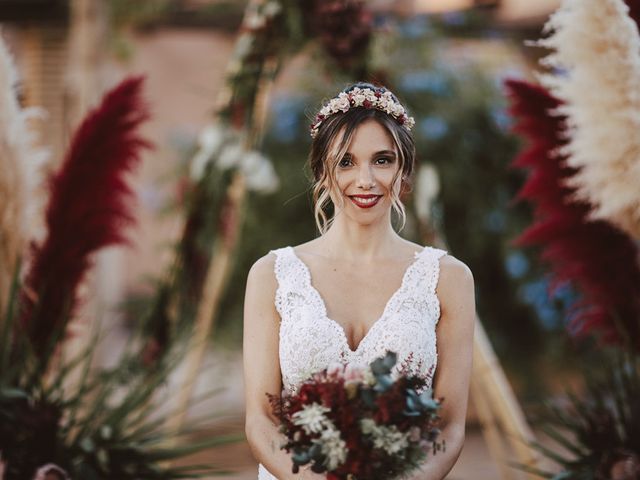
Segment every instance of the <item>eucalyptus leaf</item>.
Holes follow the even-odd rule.
[[[80,441],[79,445],[82,450],[87,453],[93,453],[95,449],[95,444],[91,438],[85,437]]]
[[[367,407],[371,408],[375,406],[375,393],[370,389],[366,389],[366,388],[361,390],[360,395],[361,400],[364,402]]]
[[[381,376],[377,376],[377,382],[373,389],[378,392],[382,392],[386,391],[393,385],[394,381],[389,375],[379,375]]]
[[[300,465],[304,465],[308,463],[311,459],[311,457],[308,451],[302,450],[297,450],[299,451],[295,451],[292,455],[292,460],[295,464]]]

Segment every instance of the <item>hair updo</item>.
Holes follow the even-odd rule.
[[[330,192],[335,184],[335,171],[340,159],[344,156],[358,126],[367,120],[374,119],[387,131],[392,139],[398,154],[399,168],[392,181],[391,195],[392,207],[401,219],[400,231],[406,223],[406,211],[400,197],[411,189],[415,167],[415,143],[411,133],[392,116],[379,109],[352,106],[348,111],[332,114],[322,121],[312,142],[308,162],[309,167],[313,176],[312,195],[316,225],[320,233],[324,235],[336,217],[327,218],[325,209],[331,201]],[[389,90],[364,82],[360,82],[346,87],[343,92],[347,93],[356,88],[366,88],[382,93]],[[334,141],[342,131],[344,134],[332,157],[331,151]],[[397,181],[401,177],[401,193],[397,196],[393,187]],[[392,94],[394,101],[400,103],[396,96]]]

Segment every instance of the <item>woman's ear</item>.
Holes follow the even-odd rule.
[[[412,186],[408,176],[403,174],[400,180],[400,189],[399,198],[403,198],[412,191]]]

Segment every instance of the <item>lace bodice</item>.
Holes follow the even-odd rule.
[[[431,383],[437,363],[436,326],[440,316],[440,306],[436,291],[439,274],[439,259],[447,251],[428,246],[415,253],[413,261],[405,271],[400,287],[390,297],[381,315],[372,325],[355,350],[350,349],[345,331],[339,323],[328,317],[325,303],[317,289],[313,286],[309,268],[296,254],[291,245],[271,251],[275,254],[275,274],[278,285],[275,296],[275,306],[281,318],[279,334],[279,356],[283,387],[288,392],[295,392],[299,385],[313,373],[328,367],[334,362],[368,364],[388,350],[398,353],[398,360],[393,372],[396,376],[399,369],[404,363],[412,372],[426,375]],[[277,480],[260,464],[259,469],[259,480]]]

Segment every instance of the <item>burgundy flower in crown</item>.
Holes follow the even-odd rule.
[[[415,124],[414,118],[408,115],[403,106],[394,99],[391,91],[375,91],[369,88],[354,87],[350,92],[342,92],[336,97],[329,101],[318,113],[310,129],[310,134],[313,139],[316,136],[319,128],[323,121],[328,117],[336,113],[345,112],[352,108],[361,107],[368,109],[378,109],[392,116],[401,125],[409,131]]]

